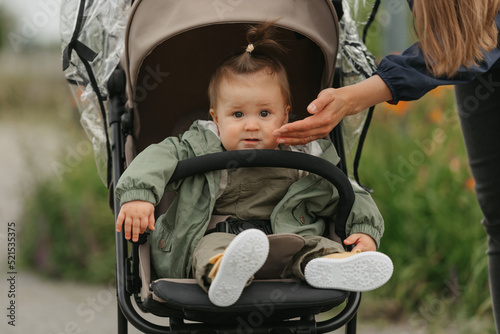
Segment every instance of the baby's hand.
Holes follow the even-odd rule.
[[[116,231],[120,233],[124,224],[125,238],[130,241],[131,235],[134,242],[138,241],[140,234],[144,233],[148,226],[150,230],[154,230],[155,221],[154,214],[154,206],[152,203],[144,201],[133,201],[124,203],[122,206],[119,213],[116,224]]]
[[[352,251],[356,250],[357,249],[361,250],[362,252],[367,251],[376,251],[377,249],[375,240],[370,236],[366,234],[362,233],[356,233],[349,236],[349,237],[344,240],[344,244],[349,245],[355,244],[355,246]]]

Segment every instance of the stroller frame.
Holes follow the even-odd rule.
[[[330,136],[341,158],[340,168],[319,158],[299,153],[261,150],[224,152],[182,161],[178,165],[170,182],[174,182],[186,177],[215,170],[225,169],[230,161],[233,168],[235,161],[239,167],[279,167],[300,169],[320,175],[334,184],[339,191],[340,197],[336,225],[329,228],[329,233],[345,238],[345,223],[354,201],[354,195],[344,163],[344,154],[341,124],[332,131]],[[180,309],[162,316],[170,317],[169,326],[160,326],[145,319],[136,311],[152,312],[140,297],[141,283],[139,264],[139,246],[145,242],[144,237],[137,243],[125,241],[123,231],[116,234],[118,320],[118,333],[123,334],[128,333],[128,323],[146,333],[240,333],[241,329],[237,324],[224,322],[214,323],[184,323],[194,318],[185,317],[185,313],[197,315],[204,312],[211,314],[222,314],[220,308],[204,309],[183,305]],[[138,91],[134,90],[134,83],[144,82],[145,78],[137,71],[129,71],[130,62],[137,62],[138,55],[126,53],[123,63],[115,71],[108,81],[108,118],[111,135],[111,147],[113,182],[116,185],[129,160],[125,153],[129,140],[137,131],[134,121],[138,109],[146,110],[152,105],[143,103],[138,106],[135,101],[131,102],[124,96],[137,96]],[[294,309],[290,312],[298,316],[288,317],[280,316],[275,319],[271,315],[267,321],[251,328],[251,333],[326,333],[344,326],[347,334],[356,334],[356,315],[361,299],[361,293],[337,291],[342,301],[324,302],[316,307],[315,311],[332,309],[345,302],[345,306],[339,314],[325,321],[316,321],[314,315],[322,312],[308,313]],[[325,88],[332,85],[337,45],[329,49],[327,41],[322,41],[323,63],[324,68],[321,83],[311,89]],[[233,314],[233,308],[239,308],[237,304],[223,309],[230,316],[253,313],[262,304],[256,304],[251,308],[246,307]],[[147,142],[155,142],[159,138],[147,133],[145,139],[138,143],[139,150],[146,147]],[[305,110],[304,103],[311,101],[311,95],[298,97],[299,110]],[[113,206],[116,220],[120,205],[111,188]],[[330,7],[336,23],[335,9],[330,1],[315,0],[314,4],[325,3]],[[302,7],[311,5],[313,1],[291,1],[292,5]],[[309,291],[305,283],[298,286],[299,292]],[[142,50],[144,57],[155,56],[151,51]],[[159,120],[146,118],[146,123],[150,124]],[[266,283],[254,282],[252,286],[264,286]],[[160,0],[152,0],[148,3],[160,3]],[[127,27],[128,31],[134,33],[134,28]],[[312,59],[317,59],[317,54],[311,54]],[[300,33],[294,32],[300,38],[304,37]],[[143,1],[138,0],[135,9]],[[194,0],[182,0],[193,4]],[[179,32],[175,32],[174,39],[178,36]],[[138,11],[133,9],[132,16]],[[282,309],[287,312],[286,304]],[[252,153],[252,160],[247,158]],[[144,32],[139,30],[138,35]],[[201,26],[208,25],[204,22]]]
[[[216,170],[225,169],[229,164],[241,167],[277,167],[301,169],[320,175],[335,185],[339,192],[340,197],[336,228],[336,234],[345,239],[345,223],[354,202],[354,194],[351,184],[344,172],[336,166],[320,158],[301,153],[284,151],[264,150],[246,150],[244,151],[231,151],[208,155],[180,161],[169,183],[194,175]],[[182,319],[171,317],[170,326],[160,326],[142,318],[132,304],[132,296],[140,306],[140,282],[138,264],[139,259],[138,248],[141,242],[135,243],[131,242],[131,250],[123,232],[116,232],[117,282],[118,312],[118,333],[124,334],[128,332],[128,322],[145,333],[241,333],[241,329],[234,325],[221,325],[192,323],[186,324]],[[356,315],[361,299],[361,292],[350,292],[344,309],[336,316],[326,321],[316,322],[313,315],[302,317],[298,320],[280,321],[264,324],[258,328],[252,328],[252,333],[273,333],[277,329],[291,333],[326,333],[346,325],[346,334],[356,334]],[[124,75],[122,70],[116,70],[109,82],[110,99],[109,104],[110,126],[114,145],[112,151],[114,184],[116,184],[123,171],[124,157],[122,148],[124,128],[128,123],[125,116],[123,104],[124,82]],[[119,208],[121,203],[114,197],[114,208]],[[119,213],[119,209],[115,209],[115,221]],[[339,131],[339,126],[334,132]],[[338,306],[337,302],[332,307]],[[252,160],[248,159],[251,154]]]

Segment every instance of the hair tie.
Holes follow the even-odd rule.
[[[246,49],[246,53],[247,52],[250,54],[254,49],[254,45],[250,43],[250,45],[249,43]]]

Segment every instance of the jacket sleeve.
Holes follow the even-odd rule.
[[[121,205],[126,202],[137,200],[147,201],[156,206],[161,199],[165,191],[165,188],[172,175],[179,160],[182,160],[188,157],[188,149],[176,137],[169,137],[160,143],[149,146],[135,158],[121,176],[116,187],[115,193]]]
[[[272,227],[275,233],[295,233],[303,236],[310,235],[323,235],[327,221],[336,216],[339,198],[339,193],[336,187],[328,181],[317,175],[311,173],[293,184],[285,196],[276,207],[271,216]],[[347,222],[346,231],[347,235],[355,233],[364,233],[369,235],[375,240],[378,248],[384,229],[384,221],[375,203],[369,193],[357,185],[353,183],[355,200]],[[323,151],[322,158],[334,164],[338,163],[339,158],[332,143],[327,141],[318,141]]]
[[[372,197],[367,191],[360,187],[357,183],[350,180],[355,196],[355,200],[346,224],[346,232],[347,236],[356,233],[362,233],[370,235],[375,241],[378,249],[384,230],[384,220],[377,206]],[[331,143],[324,144],[324,142],[321,142],[324,153],[322,157],[334,164],[338,164],[339,158],[334,147]],[[329,214],[330,212],[329,206],[334,206],[333,211],[336,211],[336,207],[338,204],[338,190],[325,180],[327,183],[327,187],[331,187],[331,197],[329,201],[329,205],[325,206],[325,214]]]
[[[390,103],[398,103],[400,100],[407,101],[417,100],[431,90],[440,85],[452,85],[468,83],[480,75],[488,71],[500,58],[500,50],[498,47],[485,54],[484,60],[477,66],[466,68],[463,65],[453,77],[449,78],[444,77],[436,78],[431,75],[426,66],[423,55],[418,42],[411,46],[399,55],[389,55],[383,58],[374,74],[379,75],[391,91],[393,99]],[[500,13],[498,13],[495,20],[497,27],[500,27]]]
[[[376,204],[370,194],[354,182],[351,182],[355,196],[355,200],[347,222],[346,233],[348,236],[355,233],[363,233],[372,237],[375,241],[378,249],[379,248],[381,239],[384,232],[384,220]]]

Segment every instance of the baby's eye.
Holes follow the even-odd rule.
[[[266,110],[262,110],[260,113],[261,118],[262,117],[266,117],[270,115],[270,111]]]
[[[234,117],[239,118],[243,117],[243,115],[244,117],[243,112],[239,111],[235,112],[233,114]]]

